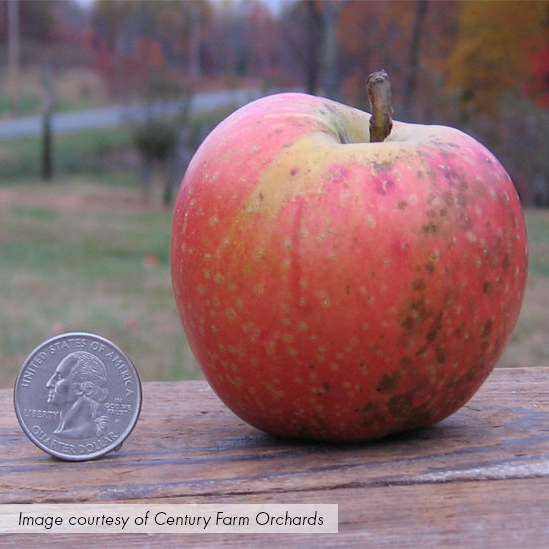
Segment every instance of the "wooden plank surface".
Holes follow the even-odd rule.
[[[143,409],[138,424],[120,452],[90,462],[64,462],[53,459],[34,446],[22,432],[14,415],[11,390],[0,391],[0,503],[92,502],[97,503],[337,503],[339,507],[339,534],[321,535],[191,534],[187,535],[101,534],[101,543],[121,547],[198,545],[203,546],[327,546],[369,547],[549,547],[549,368],[496,369],[482,388],[465,407],[436,426],[368,444],[336,445],[279,439],[260,432],[239,420],[221,403],[204,382],[144,383]],[[83,547],[97,547],[97,536],[48,534],[47,543],[77,543]],[[0,536],[1,547],[39,546],[44,538],[28,534]]]

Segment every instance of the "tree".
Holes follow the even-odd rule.
[[[139,89],[135,77],[139,78],[140,67],[145,64],[139,58],[138,46],[143,39],[154,41],[161,48],[166,67],[171,71],[184,75],[187,81],[197,82],[205,76],[205,59],[208,42],[216,39],[211,30],[215,9],[208,0],[176,0],[165,2],[150,0],[135,2],[128,2],[124,0],[98,0],[93,7],[92,25],[87,34],[87,43],[97,69],[105,78],[113,94],[127,98],[139,96]],[[227,48],[219,54],[227,56]]]
[[[347,3],[341,11],[338,22],[339,52],[339,64],[344,67],[339,76],[349,101],[363,108],[369,108],[365,85],[367,75],[376,70],[385,69],[391,77],[395,116],[401,119],[412,118],[426,122],[441,115],[447,116],[448,97],[444,95],[441,84],[444,77],[447,57],[452,48],[457,30],[456,2],[437,2],[421,0],[407,1],[379,1],[363,2],[354,0]]]
[[[528,65],[527,61],[546,39],[546,26],[549,3],[545,0],[524,2],[520,1],[466,2],[460,3],[459,25],[460,31],[456,45],[449,59],[448,68],[448,86],[458,88],[461,96],[461,107],[464,115],[470,117],[477,113],[484,113],[494,117],[499,113],[499,102],[504,92],[524,93],[528,80]]]
[[[416,11],[414,19],[412,40],[409,51],[408,66],[408,71],[404,91],[403,110],[405,114],[410,115],[414,104],[414,98],[417,86],[418,68],[422,36],[424,32],[423,28],[428,5],[427,0],[416,0]]]
[[[548,44],[533,54],[530,60],[529,66],[531,78],[529,89],[531,96],[543,107],[549,107],[549,44]]]
[[[153,167],[160,164],[164,176],[163,199],[167,205],[171,202],[175,183],[178,177],[175,173],[175,155],[182,128],[187,122],[192,93],[201,72],[200,52],[202,36],[202,26],[208,12],[206,2],[150,2],[130,3],[115,1],[99,2],[95,7],[93,28],[88,32],[87,42],[95,61],[95,65],[108,83],[112,93],[125,99],[138,99],[142,107],[128,123],[133,140],[142,162],[141,182],[143,198],[147,201],[151,198]],[[189,40],[187,31],[193,35]]]
[[[530,204],[534,195],[533,181],[549,181],[549,164],[546,159],[546,137],[549,133],[549,120],[546,113],[534,104],[532,98],[540,99],[543,95],[535,86],[536,76],[538,84],[543,82],[543,72],[536,72],[543,66],[543,50],[548,44],[549,2],[545,0],[525,2],[516,1],[470,2],[459,4],[459,33],[454,48],[449,57],[447,87],[458,90],[462,126],[467,131],[476,135],[489,146],[504,163],[515,183],[524,204]]]
[[[51,120],[55,101],[53,91],[51,68],[49,64],[44,63],[42,67],[42,72],[41,76],[43,92],[42,132],[42,165],[41,167],[42,179],[48,181],[52,179],[54,173],[53,156],[53,136]]]
[[[8,9],[8,15],[7,19],[8,23],[8,87],[14,109],[17,113],[19,110],[19,78],[20,56],[20,45],[19,0],[9,0],[7,7]]]
[[[303,56],[305,61],[306,87],[307,93],[316,94],[319,88],[322,66],[321,49],[318,45],[322,43],[322,38],[324,30],[322,14],[320,7],[320,3],[315,0],[306,0],[305,4],[306,16],[305,15],[307,40],[306,47],[306,54]]]
[[[325,96],[336,98],[340,95],[339,68],[339,48],[338,25],[339,15],[349,0],[301,0],[286,13],[282,25],[284,37],[290,46],[292,53],[293,61],[300,65],[306,91],[312,94],[320,93]]]
[[[175,171],[175,157],[182,129],[188,121],[190,106],[192,95],[191,91],[184,92],[181,84],[175,79],[171,79],[161,71],[150,76],[146,81],[146,95],[148,99],[143,108],[142,114],[144,118],[132,121],[130,127],[134,143],[141,157],[142,163],[142,194],[145,201],[150,201],[152,182],[152,171],[155,164],[161,165],[164,176],[163,201],[166,206],[172,202],[177,175]],[[164,107],[171,108],[174,103],[165,103],[171,99],[179,102],[177,114],[166,113]]]
[[[181,128],[188,120],[192,92],[191,88],[180,74],[168,68],[162,46],[157,40],[141,36],[136,43],[136,56],[132,59],[133,77],[140,89],[144,103],[140,119],[131,122],[131,130],[135,145],[142,159],[142,189],[144,200],[150,200],[152,169],[155,163],[161,165],[164,173],[164,183],[163,200],[166,205],[171,204],[176,176],[174,172],[174,159]],[[167,112],[172,110],[172,105],[178,105],[177,113]]]
[[[35,0],[17,1],[20,24],[20,40],[29,43],[35,43],[44,44],[52,42],[56,38],[57,26],[55,11],[57,2],[53,1],[46,2]],[[0,2],[0,38],[4,43],[7,40],[9,19],[7,16],[11,1],[9,2]]]
[[[351,100],[364,108],[368,103],[365,87],[366,77],[372,72],[383,69],[388,72],[393,83],[395,110],[399,111],[403,102],[404,85],[407,74],[405,52],[409,52],[412,39],[411,31],[415,13],[415,3],[403,1],[385,2],[376,1],[364,2],[353,0],[346,5],[340,15],[338,23],[338,36],[341,46],[341,58],[347,66],[343,76],[345,89]]]
[[[340,14],[342,10],[348,2],[348,0],[324,0],[322,4],[322,24],[323,34],[320,46],[322,51],[323,85],[323,94],[333,99],[337,99],[340,93],[338,64],[339,42],[337,32],[337,26]]]

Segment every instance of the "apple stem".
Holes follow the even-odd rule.
[[[383,70],[370,74],[367,79],[367,89],[372,109],[369,128],[370,132],[370,142],[383,142],[388,136],[392,129],[392,120],[393,110],[391,102],[391,95],[389,78],[387,73]]]

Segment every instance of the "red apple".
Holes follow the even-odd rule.
[[[369,143],[369,114],[330,100],[292,92],[262,98],[234,112],[205,139],[188,167],[175,205],[171,245],[172,276],[176,302],[191,347],[211,387],[232,411],[255,427],[274,434],[338,441],[361,441],[441,421],[468,401],[493,369],[516,323],[523,297],[527,272],[527,241],[523,215],[513,183],[497,159],[479,142],[454,128],[396,123],[384,142]]]

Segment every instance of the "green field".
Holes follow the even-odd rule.
[[[549,248],[549,210],[527,210],[525,214],[528,229],[529,251],[529,275],[525,299],[519,320],[510,342],[498,366],[533,366],[542,365],[549,366]]]
[[[93,176],[94,181],[110,184],[128,182],[128,168],[139,166],[139,160],[131,145],[131,138],[128,128],[121,128],[89,131],[77,134],[68,133],[53,136],[54,154],[53,162],[55,176],[80,175]],[[40,138],[21,138],[7,141],[0,141],[0,187],[10,182],[30,181],[35,183],[41,174],[42,151]]]
[[[41,144],[38,138],[23,138],[0,142],[0,388],[12,385],[21,363],[30,351],[44,339],[64,331],[91,331],[111,339],[133,358],[144,380],[198,379],[201,375],[183,334],[172,295],[168,250],[172,209],[160,206],[163,178],[161,166],[157,166],[153,175],[152,201],[145,204],[141,197],[140,159],[133,145],[129,127],[54,135],[54,179],[50,182],[41,181]],[[211,127],[228,114],[225,109],[191,116],[186,125],[191,135],[199,134],[203,127]]]
[[[173,299],[169,269],[169,237],[171,210],[152,205],[144,206],[136,189],[94,184],[90,178],[69,178],[48,186],[39,183],[0,186],[0,365],[0,387],[11,386],[22,360],[43,339],[64,331],[92,331],[112,339],[133,358],[144,380],[166,380],[201,377],[185,341]]]
[[[35,181],[0,185],[0,387],[10,387],[25,356],[44,339],[64,331],[92,331],[112,339],[133,358],[144,380],[169,380],[201,377],[200,372],[184,338],[173,299],[169,268],[169,235],[172,209],[160,207],[159,202],[143,205],[137,186],[97,184],[95,175],[64,176],[51,185]],[[526,212],[530,241],[530,275],[524,306],[515,332],[500,363],[500,367],[549,364],[549,315],[549,212],[539,210]]]

